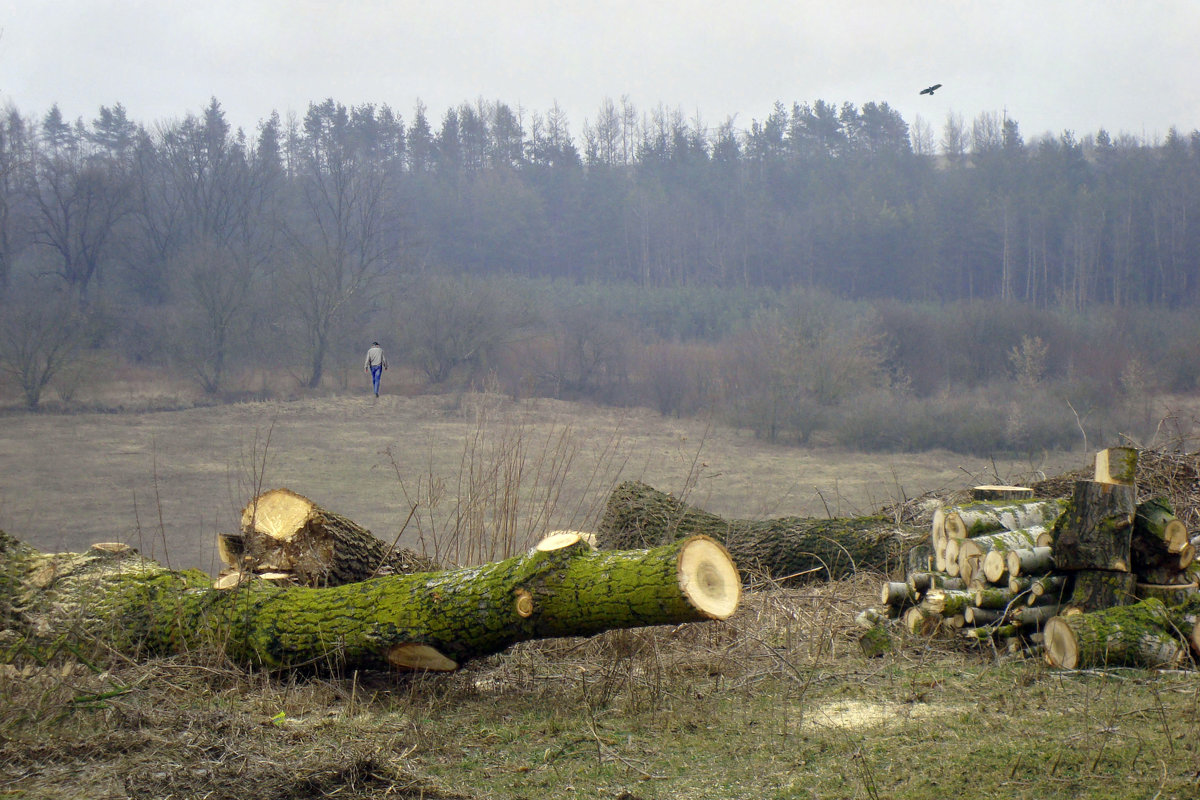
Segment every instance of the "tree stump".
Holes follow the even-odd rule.
[[[1054,539],[1052,549],[1056,570],[1105,570],[1129,572],[1131,563],[1131,539],[1136,508],[1134,487],[1129,485],[1091,481],[1077,481],[1070,507],[1056,522],[1053,529]]]

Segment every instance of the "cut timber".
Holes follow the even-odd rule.
[[[1135,512],[1135,487],[1123,484],[1080,481],[1075,483],[1073,496],[1069,509],[1059,517],[1054,526],[1052,551],[1057,570],[1108,570],[1126,572],[1130,571],[1131,557],[1131,541]]]
[[[943,617],[950,617],[960,614],[973,603],[974,595],[971,591],[934,589],[926,593],[920,604],[921,608],[932,614]]]
[[[1055,498],[1022,502],[975,502],[946,509],[944,524],[946,536],[950,539],[962,539],[1002,530],[1016,530],[1039,526],[1049,526],[1063,512],[1064,502]]]
[[[881,593],[881,602],[885,605],[897,606],[901,607],[915,603],[918,599],[917,593],[911,590],[907,582],[894,582],[890,581],[884,583]]]
[[[1006,566],[1010,579],[1022,576],[1044,574],[1055,568],[1052,549],[1049,545],[1027,549],[1019,549],[1010,551],[1006,555]]]
[[[986,587],[975,591],[973,605],[981,609],[1003,609],[1009,607],[1020,595],[1006,588],[996,587]]]
[[[1065,603],[1073,587],[1070,576],[1066,574],[1046,575],[1032,580],[1029,586],[1029,599],[1028,605],[1033,605],[1045,603]]]
[[[1123,666],[1152,668],[1180,666],[1188,651],[1173,632],[1173,622],[1167,609],[1161,601],[1148,599],[1134,605],[1113,607],[1095,612],[1053,617],[1045,624],[1045,657],[1050,665],[1057,668],[1082,669],[1109,666]]]
[[[1161,543],[1168,553],[1179,553],[1188,545],[1189,539],[1187,529],[1184,523],[1176,517],[1169,500],[1158,496],[1136,505],[1134,529],[1135,540],[1144,540]]]
[[[985,579],[994,583],[1000,581],[1007,571],[1005,555],[1009,551],[1019,549],[1030,549],[1036,546],[1040,535],[1047,533],[1044,526],[1039,525],[1017,530],[1006,530],[962,540],[958,549],[959,569],[959,576],[973,575],[976,571],[983,570]],[[998,555],[993,560],[993,568],[999,567],[999,574],[993,578],[988,574],[985,557],[995,551]]]
[[[1073,573],[1073,588],[1067,606],[1086,612],[1092,612],[1110,607],[1128,605],[1136,602],[1136,577],[1130,573],[1099,570],[1081,570]]]
[[[1029,487],[1004,485],[982,485],[971,488],[971,498],[976,501],[1008,501],[1033,499],[1033,489]]]
[[[993,627],[991,626],[982,626],[963,631],[962,635],[969,639],[982,640],[990,640],[996,638],[1006,639],[1020,635],[1022,627],[1018,624],[1008,624]]]
[[[965,621],[969,624],[978,626],[989,625],[1001,622],[1005,618],[1005,613],[1003,609],[995,609],[976,607],[975,606],[966,608],[965,615]]]
[[[283,488],[268,491],[255,498],[243,509],[240,537],[225,535],[218,538],[218,552],[230,568],[259,572],[289,572],[296,582],[306,586],[335,586],[362,581],[375,576],[430,571],[439,568],[434,561],[405,548],[393,548],[347,518],[321,507],[302,495]]]
[[[358,668],[453,669],[469,660],[499,652],[517,642],[543,638],[590,635],[604,630],[728,618],[738,607],[741,585],[737,569],[720,543],[698,535],[648,550],[596,552],[580,537],[566,537],[507,560],[464,569],[385,577],[329,588],[281,586],[262,580],[247,581],[230,590],[212,590],[210,576],[195,570],[171,571],[133,552],[44,555],[0,533],[0,609],[20,606],[20,616],[4,622],[37,648],[73,635],[79,647],[141,657],[216,650],[237,663],[276,669],[353,669]],[[55,580],[42,588],[32,580],[47,564],[59,564]]]
[[[1045,605],[1041,606],[1028,606],[1011,609],[1008,615],[1008,620],[1029,626],[1040,626],[1061,612],[1062,607],[1058,605]]]
[[[910,592],[914,597],[918,597],[932,588],[959,589],[965,588],[965,584],[961,579],[938,572],[910,572],[906,579],[906,584]]]
[[[1095,462],[1094,480],[1099,483],[1118,484],[1133,487],[1135,483],[1138,455],[1137,449],[1130,447],[1115,447],[1097,452]]]
[[[658,545],[690,535],[703,534],[723,543],[746,578],[758,573],[777,581],[801,582],[843,578],[861,571],[903,575],[909,550],[928,542],[929,530],[900,524],[885,516],[827,519],[791,517],[761,521],[729,520],[691,506],[670,495],[633,480],[619,485],[611,494],[597,532],[597,544],[604,549],[628,549]]]

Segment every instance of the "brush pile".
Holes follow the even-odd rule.
[[[1179,483],[1156,470],[1145,475],[1143,485],[1152,492],[1139,500],[1135,476],[1140,476],[1137,449],[1122,447],[1102,451],[1096,455],[1094,480],[1073,480],[1069,497],[1036,498],[1033,487],[989,486],[974,489],[971,502],[939,508],[933,515],[926,563],[910,570],[905,581],[887,581],[881,589],[881,606],[860,613],[858,623],[869,631],[860,641],[867,655],[878,655],[889,647],[888,627],[899,626],[910,634],[959,636],[973,642],[994,644],[1010,651],[1040,650],[1054,667],[1077,668],[1111,665],[1176,668],[1200,654],[1200,593],[1197,588],[1196,548],[1200,541],[1189,539],[1189,527],[1175,512],[1171,494],[1178,496]],[[1179,466],[1178,460],[1154,454],[1148,464]]]

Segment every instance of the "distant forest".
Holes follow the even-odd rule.
[[[814,312],[871,303],[872,324],[853,335],[875,347],[877,366],[928,396],[947,381],[903,360],[917,324],[945,308],[996,308],[957,315],[1022,317],[1026,322],[1001,336],[992,359],[1009,379],[1021,349],[1079,371],[1079,361],[1034,334],[1090,312],[1193,313],[1200,300],[1200,132],[1171,129],[1162,142],[1102,131],[1024,138],[1017,120],[987,112],[968,122],[952,114],[936,129],[919,118],[911,125],[886,103],[777,103],[767,116],[739,129],[731,119],[712,128],[677,111],[605,100],[575,136],[561,108],[531,115],[499,102],[463,103],[433,121],[420,104],[408,119],[387,106],[312,103],[303,115],[272,115],[251,132],[232,128],[216,98],[198,113],[146,124],[129,119],[123,106],[100,107],[94,120],[66,120],[56,106],[36,118],[9,107],[0,120],[0,301],[7,324],[0,365],[33,407],[60,370],[40,367],[65,352],[105,350],[133,363],[165,364],[190,373],[209,394],[225,391],[238,371],[272,353],[302,387],[321,387],[331,355],[340,363],[383,329],[433,384],[477,378],[504,360],[497,343],[523,342],[555,325],[531,322],[531,297],[557,321],[557,353],[576,347],[576,368],[549,383],[589,388],[588,368],[627,386],[630,369],[603,362],[602,345],[563,332],[585,314],[651,342],[724,341],[751,328],[754,314],[799,303]],[[46,357],[56,329],[88,332]],[[1191,389],[1191,372],[1166,384]]]

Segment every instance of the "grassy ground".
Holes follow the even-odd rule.
[[[920,798],[956,796],[1038,798],[1191,798],[1200,794],[1200,687],[1195,673],[1053,672],[1039,659],[936,638],[897,637],[893,653],[867,660],[858,648],[854,613],[877,602],[881,575],[862,575],[846,581],[793,588],[754,586],[731,620],[523,644],[450,675],[431,677],[373,673],[307,676],[250,674],[203,653],[140,664],[120,658],[85,664],[68,652],[23,654],[0,666],[0,797],[57,798],[620,798]],[[7,416],[0,428],[0,528],[43,549],[81,549],[94,540],[123,539],[174,565],[212,567],[212,534],[233,527],[237,511],[257,487],[288,486],[387,535],[417,506],[404,539],[449,550],[457,534],[449,520],[471,518],[479,531],[505,529],[513,547],[551,527],[587,527],[617,480],[639,478],[725,516],[846,515],[924,493],[1083,467],[1081,454],[1060,454],[1029,461],[992,462],[935,454],[887,457],[770,447],[737,432],[641,412],[615,412],[544,401],[381,397],[320,399],[147,413]]]
[[[1052,672],[1039,660],[936,639],[903,638],[887,657],[864,659],[847,618],[877,595],[878,576],[863,576],[831,585],[753,591],[730,621],[610,633],[588,639],[525,644],[448,676],[429,677],[376,674],[294,677],[249,674],[197,656],[138,665],[118,662],[100,672],[61,657],[44,666],[7,667],[0,678],[0,796],[118,798],[373,797],[480,798],[920,798],[957,796],[1035,798],[1192,798],[1200,788],[1200,688],[1195,673]]]

